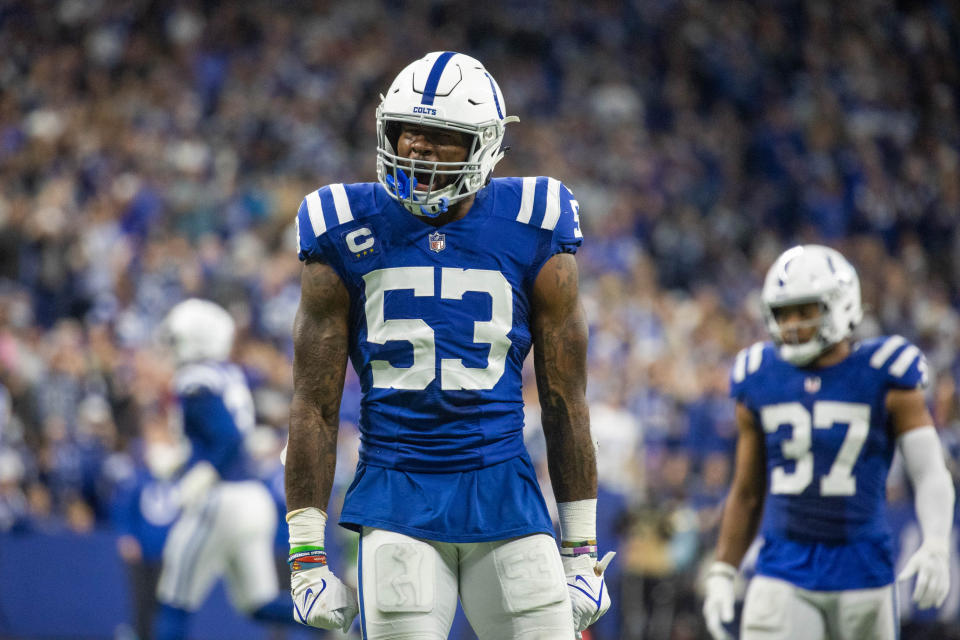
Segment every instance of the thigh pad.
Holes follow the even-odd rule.
[[[756,576],[752,580],[745,599],[743,615],[743,630],[754,630],[771,632],[785,630],[788,616],[788,608],[795,597],[793,585],[780,580],[767,579],[761,576]]]
[[[512,615],[543,607],[563,601],[567,595],[561,564],[554,540],[547,536],[529,536],[515,540],[493,549],[496,571],[501,587],[504,609]]]
[[[430,546],[421,542],[388,542],[376,548],[374,555],[376,582],[376,603],[379,610],[386,613],[403,612],[412,613],[416,612],[425,613],[432,611],[435,604],[436,554]]]

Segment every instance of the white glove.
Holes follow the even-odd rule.
[[[330,570],[326,565],[305,570],[294,572],[291,577],[291,592],[294,603],[294,617],[297,622],[322,629],[340,629],[347,632],[358,612],[357,602],[353,590],[342,583]]]
[[[617,553],[608,551],[599,562],[588,554],[576,556],[561,556],[571,601],[573,621],[577,639],[581,637],[581,632],[599,619],[611,606],[609,591],[606,587],[603,573]]]
[[[291,593],[294,604],[294,620],[303,624],[323,629],[340,629],[347,632],[359,611],[355,592],[335,576],[326,564],[326,556],[323,545],[326,514],[318,508],[311,507],[290,512],[286,517],[289,527],[291,550],[289,560],[291,571]]]
[[[732,640],[731,634],[725,629],[724,624],[733,622],[734,616],[734,604],[735,600],[734,581],[737,569],[728,563],[717,561],[712,563],[705,581],[705,599],[703,607],[703,613],[708,631],[714,640]]]
[[[949,547],[946,541],[924,541],[919,548],[909,559],[905,567],[898,576],[897,580],[907,580],[915,574],[917,577],[912,599],[919,609],[925,609],[933,606],[940,607],[947,597],[950,586],[949,555]]]
[[[220,477],[215,467],[209,462],[205,460],[200,460],[193,465],[181,478],[177,484],[177,489],[181,508],[185,510],[195,509],[204,503],[205,498],[213,486],[219,482]]]

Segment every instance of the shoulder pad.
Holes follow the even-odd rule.
[[[870,357],[869,363],[872,368],[884,371],[893,383],[909,387],[927,386],[927,366],[925,357],[919,348],[900,335],[893,335],[877,341],[879,345]]]
[[[181,396],[194,395],[200,393],[221,393],[226,386],[226,377],[221,369],[215,365],[206,363],[193,363],[185,366],[178,370],[174,379],[174,385],[176,393]]]
[[[731,373],[731,381],[736,384],[742,383],[748,375],[756,372],[760,367],[763,360],[765,343],[761,342],[757,342],[749,347],[740,351],[735,360]]]
[[[333,229],[340,225],[366,217],[379,211],[377,199],[377,190],[381,185],[374,183],[338,184],[327,185],[307,195],[301,203],[296,219],[296,228],[298,243],[298,255],[301,260],[320,259],[326,262],[330,257],[327,253],[321,240]]]
[[[300,208],[298,215],[299,232],[304,233],[303,222],[308,223],[307,229],[311,232],[315,238],[323,235],[330,229],[354,219],[350,202],[344,185],[339,183],[326,186],[305,196]],[[305,219],[301,214],[306,213]]]
[[[532,225],[553,232],[554,243],[557,250],[573,252],[581,245],[583,238],[579,222],[579,204],[569,189],[558,180],[548,177],[526,177],[521,179],[522,188],[515,219],[518,222]]]

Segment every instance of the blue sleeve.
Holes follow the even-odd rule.
[[[334,241],[340,234],[336,227],[336,216],[327,212],[335,209],[329,187],[325,187],[316,192],[316,198],[312,194],[302,201],[297,214],[296,225],[298,244],[298,258],[303,262],[320,262],[333,268],[344,283],[349,282],[349,270],[344,261],[344,257],[337,249],[338,243]],[[307,198],[314,199],[312,212]]]
[[[732,367],[728,378],[729,388],[729,397],[738,402],[744,402],[746,382],[746,376],[744,375],[745,359],[747,356],[747,350],[743,349],[738,354]]]
[[[745,405],[750,406],[750,388],[758,388],[762,383],[753,382],[765,361],[769,361],[774,354],[773,347],[768,343],[758,342],[740,351],[737,355],[732,366],[729,380],[730,390],[730,397]]]
[[[579,204],[571,192],[564,184],[560,183],[558,192],[560,213],[554,230],[552,242],[552,253],[568,253],[575,254],[582,244],[583,238],[580,227],[579,210]]]
[[[912,344],[908,343],[892,360],[892,364],[887,368],[888,382],[889,386],[900,389],[924,389],[929,385],[928,366],[926,358],[920,349]]]
[[[928,384],[928,365],[924,355],[920,349],[905,338],[899,335],[892,335],[874,340],[870,346],[870,356],[869,363],[872,368],[882,371],[887,386],[896,389],[910,389],[925,388]]]
[[[304,262],[317,261],[328,262],[328,258],[326,258],[318,240],[319,236],[315,233],[310,217],[307,201],[305,198],[301,203],[296,218],[296,226],[298,245],[298,258]]]
[[[242,454],[243,438],[232,416],[226,407],[221,396],[202,389],[202,391],[181,397],[185,432],[194,447],[194,458],[209,461],[221,475],[225,475],[229,466]]]

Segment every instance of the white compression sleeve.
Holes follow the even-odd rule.
[[[951,477],[945,466],[942,450],[938,434],[932,425],[909,430],[899,437],[898,443],[903,456],[906,470],[914,487],[916,515],[920,525],[924,542],[948,545],[954,510],[954,490]]]

